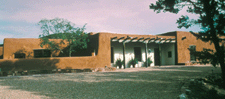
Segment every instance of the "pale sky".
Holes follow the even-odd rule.
[[[86,32],[108,32],[112,33],[133,34],[151,34],[153,35],[173,31],[192,31],[196,32],[200,31],[199,26],[195,26],[188,29],[183,28],[178,30],[177,26],[176,21],[181,15],[188,15],[193,18],[197,18],[197,16],[188,14],[184,10],[177,14],[165,13],[161,13],[157,14],[152,10],[148,9],[151,3],[155,3],[155,0],[0,0],[0,44],[4,44],[3,43],[4,38],[37,38],[41,32],[40,28],[37,24],[40,20],[45,18],[48,19],[59,18],[63,18],[68,20],[76,24],[76,26],[81,27],[86,23]]]

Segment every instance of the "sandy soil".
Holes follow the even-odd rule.
[[[49,98],[54,99],[135,99],[160,99],[174,99],[181,93],[180,89],[184,82],[192,78],[204,77],[212,72],[212,68],[214,73],[220,72],[220,68],[215,68],[207,66],[171,66],[165,66],[163,67],[135,68],[130,68],[117,70],[112,72],[100,72],[78,73],[73,73],[51,74],[35,75],[27,76],[5,77],[0,77],[0,99],[45,99]]]

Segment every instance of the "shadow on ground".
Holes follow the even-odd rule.
[[[48,97],[56,99],[59,98],[73,98],[77,99],[84,98],[82,99],[96,98],[101,99],[110,98],[108,99],[114,98],[129,99],[133,98],[144,99],[148,98],[155,99],[161,98],[164,99],[175,99],[181,93],[180,89],[183,84],[185,80],[193,78],[203,77],[211,73],[211,70],[214,69],[214,72],[220,72],[220,68],[206,67],[191,67],[171,68],[162,67],[158,68],[155,68],[148,71],[124,72],[102,72],[80,73],[53,74],[44,75],[40,76],[31,76],[12,78],[8,78],[0,79],[0,86],[9,86],[13,90],[23,90],[33,92],[38,95],[44,95]]]

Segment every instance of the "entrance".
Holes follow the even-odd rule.
[[[134,53],[135,57],[138,61],[142,61],[142,60],[141,47],[134,47]]]
[[[111,63],[114,63],[114,50],[112,46],[111,49]]]
[[[159,66],[160,65],[160,61],[159,48],[154,48],[154,60],[155,66]]]

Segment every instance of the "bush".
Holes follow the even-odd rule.
[[[153,63],[151,59],[149,58],[147,59],[148,63],[147,67],[148,66],[151,66],[149,65]],[[147,62],[144,62],[144,67],[145,65],[146,67]]]
[[[122,59],[117,59],[116,62],[116,66],[119,66],[119,68],[123,67],[121,66],[124,65],[124,61],[120,60]]]
[[[7,72],[3,72],[2,75],[3,76],[8,76],[8,73]]]
[[[225,90],[224,86],[224,82],[222,78],[222,74],[218,73],[220,74],[212,74],[205,77],[204,81],[211,84],[219,86],[220,88],[224,88]]]
[[[129,66],[131,66],[132,65],[135,69],[135,65],[138,64],[138,60],[136,58],[134,59],[132,58],[129,62]]]

